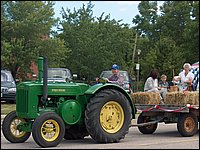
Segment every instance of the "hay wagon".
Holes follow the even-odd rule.
[[[177,129],[181,136],[188,137],[192,136],[198,131],[199,113],[199,96],[198,92],[193,92],[179,93],[181,92],[168,93],[168,94],[165,100],[165,104],[159,104],[159,100],[156,98],[158,97],[156,93],[146,93],[142,92],[140,93],[135,93],[135,95],[132,95],[133,100],[137,109],[137,110],[141,112],[139,115],[137,120],[137,124],[131,126],[137,126],[140,132],[144,134],[151,134],[155,132],[159,123],[163,122],[166,124],[173,123],[177,123]]]

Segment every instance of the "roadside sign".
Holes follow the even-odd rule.
[[[140,64],[136,64],[136,70],[139,70]]]

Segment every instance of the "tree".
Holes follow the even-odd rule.
[[[196,40],[199,39],[199,2],[197,1],[166,1],[161,8],[161,13],[160,22],[163,26],[161,27],[162,35],[169,36],[176,42],[177,47],[178,47],[184,51],[184,53],[183,60],[184,58],[186,62],[192,63],[196,62],[199,58],[198,56],[199,52],[199,41]]]
[[[141,3],[139,3],[138,7],[140,15],[139,14],[134,17],[132,21],[136,26],[134,28],[139,34],[140,35],[148,36],[150,38],[155,38],[157,39],[155,35],[156,31],[156,22],[158,15],[157,16],[158,10],[157,5],[157,1],[141,1]]]
[[[199,58],[198,53],[200,52],[196,49],[199,49],[199,41],[196,40],[199,38],[199,2],[195,1],[165,1],[160,8],[161,13],[159,16],[157,13],[156,2],[152,1],[150,2],[145,1],[140,3],[138,7],[140,15],[136,15],[133,19],[133,24],[137,25],[133,28],[140,34],[138,45],[142,51],[141,62],[142,76],[145,77],[150,69],[148,68],[155,68],[159,69],[160,73],[167,74],[171,79],[172,75],[172,70],[174,71],[175,75],[179,73],[181,69],[184,62],[195,63]]]
[[[3,68],[10,70],[15,78],[15,77],[20,66],[20,72],[25,76],[21,76],[24,80],[26,77],[26,73],[30,72],[30,66],[33,61],[36,61],[36,59],[39,55],[44,54],[43,49],[46,49],[47,53],[46,54],[50,55],[55,49],[60,47],[57,45],[64,44],[58,40],[54,40],[54,39],[50,42],[51,39],[47,40],[41,41],[44,36],[50,37],[49,36],[51,33],[51,27],[59,20],[53,19],[54,12],[53,7],[54,3],[50,1],[2,1],[1,4],[1,51],[2,49],[1,56],[1,64]],[[48,46],[50,45],[45,44],[45,42],[49,43],[54,43],[53,47]],[[68,51],[63,49],[62,49],[64,51]],[[63,45],[60,46],[63,47]]]
[[[61,23],[63,29],[63,33],[59,34],[58,36],[65,41],[66,45],[68,45],[71,50],[70,59],[65,62],[67,67],[74,72],[78,74],[80,78],[85,77],[89,80],[94,80],[95,77],[100,75],[103,70],[109,70],[111,66],[115,63],[121,66],[121,69],[129,70],[130,66],[129,67],[130,61],[129,57],[131,56],[133,47],[133,40],[135,35],[134,31],[127,26],[127,24],[120,24],[121,20],[117,21],[114,19],[110,19],[110,15],[104,15],[104,13],[101,14],[100,17],[93,16],[93,10],[94,5],[90,1],[87,5],[83,5],[79,10],[74,9],[73,13],[68,7],[66,10],[62,9],[62,16],[64,20]]]

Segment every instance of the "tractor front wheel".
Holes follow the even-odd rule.
[[[64,136],[65,130],[65,126],[63,121],[59,115],[58,115],[54,112],[45,112],[36,118],[33,124],[32,131],[33,138],[38,145],[45,148],[48,147],[54,147],[58,145],[60,143]]]
[[[102,143],[109,143],[118,142],[125,137],[126,134],[128,133],[132,118],[131,109],[128,99],[120,92],[116,90],[112,89],[106,89],[97,93],[94,97],[90,99],[90,101],[87,106],[85,113],[85,117],[86,127],[91,137],[96,141]]]

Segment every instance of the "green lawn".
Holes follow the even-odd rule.
[[[14,110],[16,110],[16,104],[7,104],[1,103],[1,115],[5,115]]]
[[[16,104],[9,104],[1,103],[1,115],[5,115],[14,110],[16,110]],[[136,115],[140,114],[138,113],[138,111]]]

